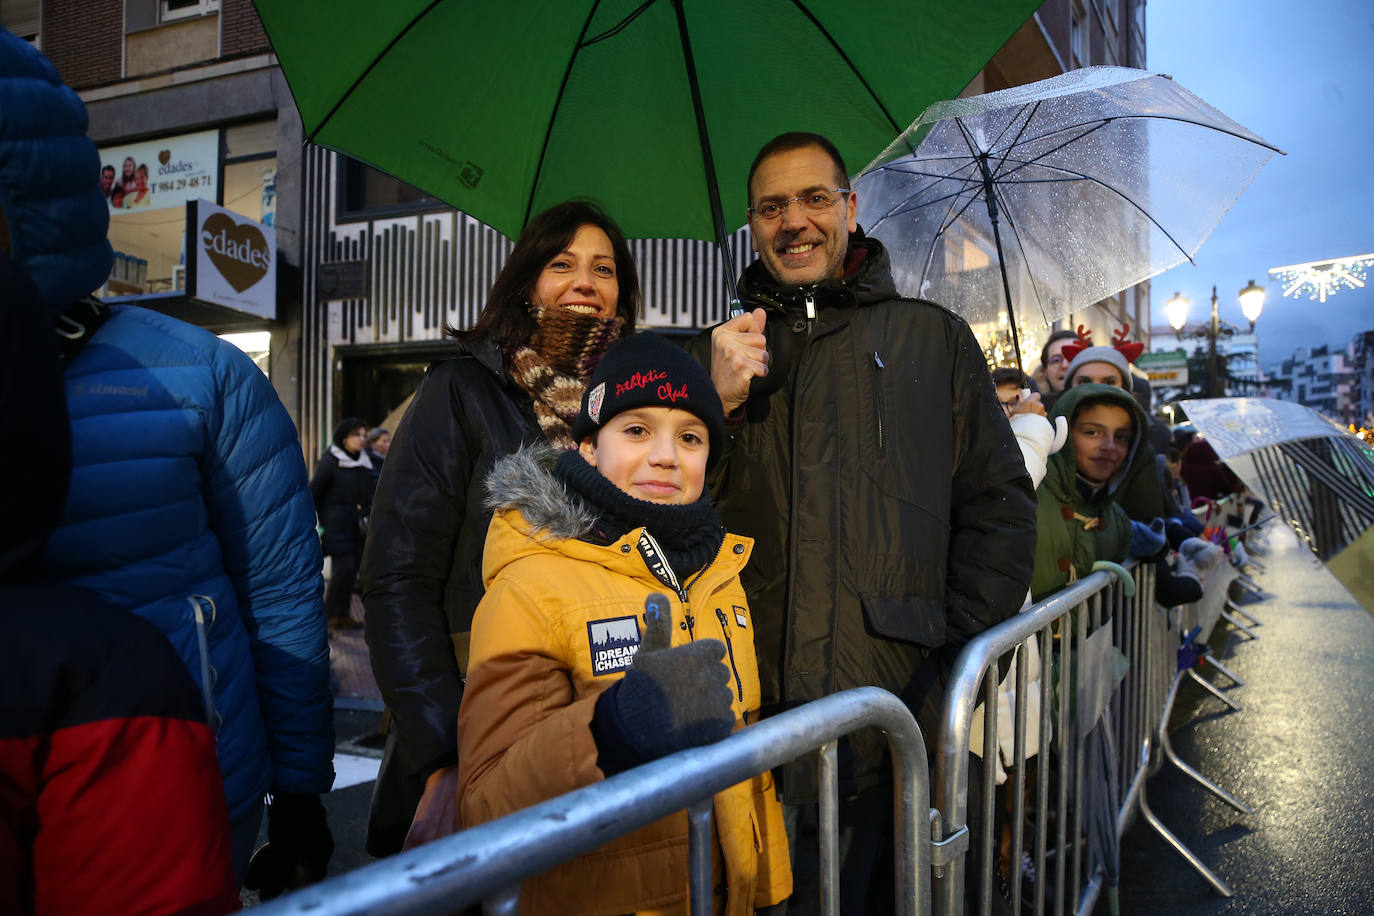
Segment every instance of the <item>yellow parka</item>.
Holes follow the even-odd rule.
[[[739,577],[753,543],[728,534],[715,560],[683,583],[686,601],[656,579],[636,546],[644,529],[635,529],[608,546],[578,539],[589,516],[550,473],[538,450],[525,450],[492,475],[492,499],[499,507],[488,532],[483,563],[486,593],[474,616],[465,692],[459,716],[459,813],[462,828],[474,826],[603,779],[590,725],[598,695],[622,677],[642,632],[645,599],[654,591],[669,596],[673,606],[673,646],[705,637],[723,641],[734,680],[737,729],[757,719],[759,687],[751,618]],[[688,825],[680,811],[523,884],[521,913],[594,914],[687,910]],[[786,838],[771,775],[766,772],[715,795],[714,813],[725,892],[714,909],[741,916],[786,898],[792,890]]]

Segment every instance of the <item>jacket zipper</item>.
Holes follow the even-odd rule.
[[[875,416],[877,453],[881,456],[885,449],[885,439],[884,420],[885,414],[884,375],[885,364],[881,360],[879,353],[875,350],[872,354],[875,368],[874,386],[875,396]]]
[[[722,628],[730,661],[731,669],[735,679],[737,690],[737,697],[742,705],[743,699],[742,680],[736,664],[729,624],[727,617],[722,609],[717,608],[716,613]]]
[[[807,319],[814,320],[817,316],[814,294],[813,292],[807,292],[804,299],[805,312]]]
[[[201,672],[202,692],[207,724],[214,734],[218,735],[223,720],[216,708],[214,694],[218,674],[211,664],[208,643],[208,631],[217,618],[217,610],[212,597],[201,595],[188,595],[187,599],[190,606],[196,633]]]

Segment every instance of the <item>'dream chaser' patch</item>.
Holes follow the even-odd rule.
[[[634,615],[587,622],[592,673],[595,677],[621,671],[629,667],[640,644],[640,633],[638,620]]]

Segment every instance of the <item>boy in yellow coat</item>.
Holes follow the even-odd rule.
[[[679,750],[719,740],[758,717],[759,691],[752,623],[739,577],[753,543],[726,533],[703,487],[708,460],[724,443],[723,409],[706,372],[679,347],[655,335],[639,334],[615,344],[592,375],[572,430],[580,448],[557,455],[546,446],[532,446],[498,463],[489,480],[489,503],[496,510],[484,550],[485,596],[474,617],[466,687],[459,717],[459,806],[461,827],[474,826]],[[523,884],[521,913],[606,914],[686,910],[688,821],[678,812]],[[769,772],[715,795],[717,913],[744,914],[786,898],[792,890],[786,838]]]

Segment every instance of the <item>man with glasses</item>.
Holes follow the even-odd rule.
[[[775,711],[853,687],[876,684],[901,696],[921,723],[929,752],[934,752],[945,679],[956,653],[971,636],[1017,612],[1029,584],[1034,548],[1035,498],[1022,459],[994,392],[981,349],[965,322],[933,303],[897,297],[884,247],[861,232],[843,161],[834,146],[821,135],[789,132],[765,144],[750,169],[748,214],[758,258],[738,284],[747,312],[698,337],[692,349],[707,364],[730,419],[727,451],[713,478],[718,508],[728,528],[755,538],[754,552],[742,576],[753,609],[765,711]],[[851,736],[840,745],[841,912],[877,913],[892,905],[890,779],[883,736],[870,728]],[[813,762],[805,760],[784,769],[783,794],[794,828],[809,816],[817,796]],[[798,880],[791,913],[807,911],[816,901],[815,857],[801,832],[792,831]]]

